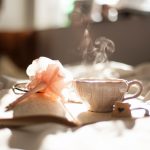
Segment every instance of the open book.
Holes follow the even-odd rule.
[[[52,122],[61,124],[72,127],[76,127],[95,122],[105,120],[110,120],[111,118],[111,113],[96,113],[88,111],[84,104],[82,103],[70,102],[64,103],[61,101],[54,101],[46,100],[46,98],[40,99],[43,98],[37,95],[32,97],[27,101],[31,101],[23,104],[21,104],[14,109],[16,110],[5,112],[5,109],[7,105],[18,97],[18,95],[14,94],[10,89],[7,94],[6,92],[0,102],[0,127],[10,127],[23,126],[41,123]]]

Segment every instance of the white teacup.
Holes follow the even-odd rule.
[[[128,81],[123,79],[103,79],[105,80],[97,79],[87,79],[83,78],[85,79],[77,79],[73,81],[73,84],[79,96],[80,96],[84,103],[86,103],[90,111],[99,112],[110,112],[113,110],[113,106],[116,100],[117,101],[123,101],[127,99],[130,99],[138,97],[141,94],[143,87],[141,82],[137,80]],[[138,88],[137,89],[136,93],[127,97],[125,97],[125,95],[129,90],[129,88],[133,85],[137,85]]]

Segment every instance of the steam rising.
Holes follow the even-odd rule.
[[[85,30],[82,41],[81,42],[80,49],[83,53],[83,63],[86,64],[90,64],[103,63],[108,61],[108,56],[114,52],[115,52],[115,45],[111,40],[104,37],[97,38],[94,42],[93,42],[88,30],[89,29],[85,29]]]

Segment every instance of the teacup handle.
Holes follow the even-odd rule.
[[[126,91],[130,91],[129,90],[132,85],[137,85],[138,87],[138,89],[136,93],[131,96],[127,97],[122,100],[125,100],[130,99],[138,97],[141,93],[143,89],[143,86],[141,82],[137,80],[132,80],[134,81],[129,81],[128,84],[128,90]]]

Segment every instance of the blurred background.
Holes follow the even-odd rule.
[[[121,62],[134,66],[150,60],[150,0],[12,0],[14,1],[6,0],[0,0],[0,70],[1,74],[6,74],[17,77],[22,77],[26,68],[32,61],[34,59],[40,56],[45,56],[54,59],[58,59],[64,64],[74,64],[82,62],[82,52],[78,50],[82,38],[86,27],[88,26],[90,30],[90,34],[93,40],[99,37],[104,36],[112,40],[115,44],[116,51],[111,56],[109,60]]]

